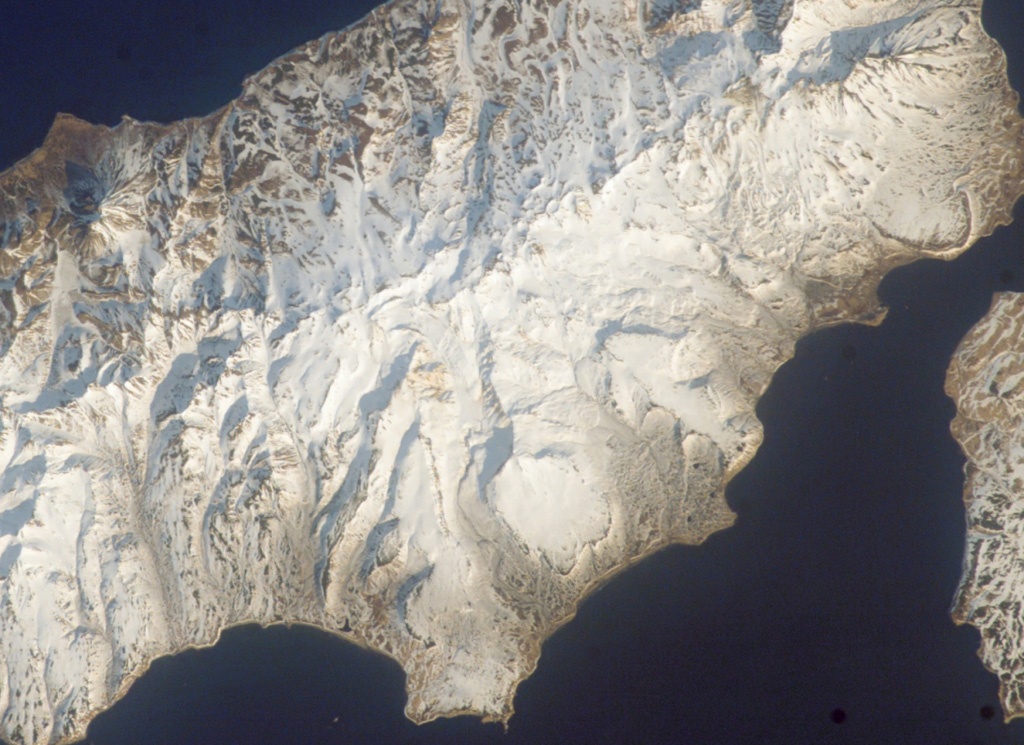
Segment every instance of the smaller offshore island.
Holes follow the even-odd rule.
[[[672,542],[696,543],[732,523],[723,486],[753,456],[762,437],[754,405],[799,338],[832,323],[880,321],[875,288],[886,271],[921,257],[952,258],[1003,223],[1024,187],[1024,128],[999,47],[980,27],[980,1],[912,0],[544,0],[537,2],[393,0],[343,31],[312,41],[247,79],[241,97],[208,117],[166,125],[127,120],[111,130],[60,115],[42,147],[0,175],[0,736],[20,745],[72,741],[159,656],[214,642],[225,627],[249,622],[314,624],[396,658],[407,672],[407,715],[417,722],[460,713],[507,721],[515,688],[536,666],[542,640],[571,618],[581,598],[625,566]],[[1021,713],[1019,597],[1012,501],[1014,358],[994,340],[1020,310],[994,316],[964,341],[950,374],[950,392],[961,404],[956,428],[972,463],[968,567],[956,614],[983,629],[985,662],[1002,676],[1006,715]]]
[[[967,457],[965,495],[967,518],[967,542],[963,573],[954,608],[954,620],[976,626],[981,633],[980,655],[986,667],[999,675],[1001,700],[1006,719],[1024,715],[1024,616],[1021,609],[1024,596],[1024,334],[1024,293],[1000,293],[995,296],[990,311],[964,338],[955,353],[947,375],[946,392],[957,402],[957,414],[951,430]]]

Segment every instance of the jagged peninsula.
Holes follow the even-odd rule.
[[[958,406],[951,430],[967,457],[965,493],[967,532],[963,571],[953,610],[954,620],[975,626],[981,633],[980,657],[987,668],[999,675],[1001,704],[1007,719],[1024,716],[1024,617],[1021,612],[1024,595],[1024,337],[1024,294],[998,293],[990,309],[961,342],[947,372],[946,391]]]

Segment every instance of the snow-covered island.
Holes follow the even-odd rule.
[[[1000,49],[980,28],[980,1],[922,0],[394,0],[352,27],[306,44],[245,81],[243,96],[206,118],[165,125],[127,120],[112,130],[60,115],[43,146],[0,176],[0,736],[22,745],[70,741],[160,656],[215,641],[226,626],[248,622],[313,623],[396,658],[407,672],[408,716],[417,721],[463,712],[507,720],[516,685],[535,668],[542,640],[571,618],[580,599],[621,568],[671,542],[695,543],[732,523],[723,486],[753,455],[762,436],[754,405],[798,338],[827,324],[881,319],[874,290],[885,271],[920,257],[953,257],[1003,222],[1024,187],[1024,131]]]

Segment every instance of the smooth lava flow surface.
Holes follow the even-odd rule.
[[[519,688],[509,731],[465,717],[415,727],[403,717],[403,674],[395,663],[312,628],[242,627],[227,631],[218,646],[159,660],[110,711],[95,718],[86,740],[95,745],[306,743],[578,743],[641,744],[820,743],[992,745],[1024,742],[1024,720],[1003,725],[994,678],[976,658],[977,632],[954,625],[947,614],[959,575],[963,542],[962,457],[947,429],[955,408],[942,392],[945,369],[958,340],[983,315],[995,290],[1024,291],[1024,208],[1018,207],[1014,227],[1001,229],[952,263],[926,261],[892,272],[879,292],[891,311],[882,326],[832,328],[801,341],[795,358],[780,369],[757,410],[766,430],[760,453],[727,490],[738,524],[699,547],[673,547],[628,570],[583,603],[577,618],[547,642],[537,672]],[[208,113],[238,95],[240,79],[309,38],[354,22],[373,6],[364,4],[209,0],[197,8],[171,3],[132,9],[116,3],[0,3],[0,169],[38,147],[56,112],[65,111],[97,123],[116,124],[121,114],[166,121]],[[1024,89],[1024,6],[1012,0],[986,0],[984,22],[1008,53],[1013,87]]]

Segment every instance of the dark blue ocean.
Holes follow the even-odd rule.
[[[387,743],[606,743],[610,745],[818,745],[1007,745],[1024,743],[1024,721],[1002,724],[995,680],[977,660],[978,633],[953,624],[947,614],[958,579],[963,543],[962,456],[947,430],[955,409],[943,392],[944,370],[959,339],[985,313],[995,290],[1024,291],[1024,229],[1019,223],[982,241],[954,263],[924,261],[891,273],[880,289],[890,315],[878,328],[850,326],[823,331],[800,342],[795,358],[780,369],[757,411],[767,435],[758,456],[727,490],[739,522],[699,547],[673,547],[624,573],[582,604],[578,617],[545,644],[538,671],[519,690],[509,731],[465,717],[416,727],[403,718],[403,673],[395,663],[311,628],[241,628],[230,630],[216,647],[158,660],[122,701],[94,721],[87,739],[94,745],[213,745]],[[290,4],[263,0],[157,4],[0,0],[0,170],[38,146],[58,110],[110,125],[124,114],[164,122],[207,113],[237,96],[242,78],[298,44],[358,19],[370,5],[316,0]],[[1024,5],[1012,0],[986,0],[985,24],[1008,52],[1014,88],[1024,89]]]

